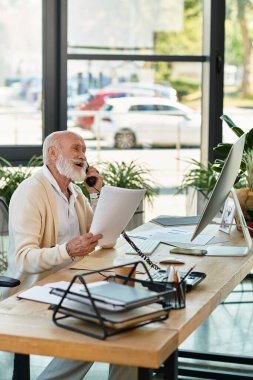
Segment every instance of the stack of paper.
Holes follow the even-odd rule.
[[[156,321],[160,321],[167,318],[169,306],[165,309],[161,302],[168,295],[173,292],[173,287],[162,292],[156,292],[140,286],[133,287],[113,282],[102,281],[86,284],[91,295],[91,299],[84,285],[77,283],[72,283],[70,288],[70,282],[61,281],[41,286],[35,286],[19,294],[18,297],[36,301],[50,303],[54,305],[53,321],[59,326],[68,328],[68,323],[74,323],[73,330],[97,337],[103,338],[109,335],[107,331],[105,332],[104,328],[110,329],[119,332],[131,328]],[[90,333],[90,327],[86,328],[87,323],[97,327],[97,331],[93,334]],[[84,322],[80,328],[80,321]],[[64,318],[65,327],[62,321]]]
[[[61,289],[53,288],[51,293],[64,296],[61,303],[56,307],[53,317],[54,322],[58,325],[65,328],[69,328],[68,321],[71,325],[71,329],[91,336],[102,338],[112,334],[111,330],[119,332],[127,329],[132,328],[156,321],[160,321],[168,317],[169,304],[166,309],[160,302],[164,300],[165,295],[169,295],[174,290],[171,288],[162,292],[156,292],[140,286],[133,287],[113,282],[100,281],[87,286],[88,290],[84,285],[81,290],[76,288],[72,292],[72,286],[66,293]],[[91,333],[91,327],[93,330],[96,325],[98,332]],[[80,327],[80,320],[84,322]]]

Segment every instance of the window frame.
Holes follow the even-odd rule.
[[[68,0],[42,0],[42,7],[43,49],[42,53],[43,69],[42,134],[43,139],[52,132],[67,129],[67,66],[68,60],[103,60],[165,62],[193,62],[202,63],[203,67],[202,84],[202,113],[201,158],[202,162],[214,162],[215,156],[212,148],[222,141],[222,122],[220,118],[223,112],[224,49],[225,27],[225,0],[203,0],[203,55],[143,55],[133,54],[129,55],[117,54],[67,54],[67,10]],[[9,145],[0,147],[0,154],[14,164],[26,164],[32,155],[41,155],[42,145]]]

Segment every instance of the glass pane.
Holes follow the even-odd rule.
[[[238,1],[234,0],[226,0],[225,46],[225,59],[224,82],[224,113],[228,115],[242,130],[247,131],[253,127],[253,52],[252,48],[253,40],[253,6],[252,2],[242,0]],[[236,140],[236,135],[224,123],[223,130],[223,140],[227,142],[232,142]]]
[[[1,10],[0,19],[1,36],[0,41],[0,111],[1,145],[17,145],[24,144],[28,145],[41,144],[42,140],[41,92],[42,68],[42,15],[41,2],[37,0],[0,0],[0,6]]]
[[[176,187],[180,185],[184,173],[189,164],[185,159],[195,158],[199,160],[199,153],[201,118],[201,73],[202,65],[194,63],[173,63],[165,65],[161,63],[140,62],[90,61],[72,61],[68,62],[68,128],[79,133],[84,137],[89,151],[87,155],[88,159],[97,162],[110,160],[119,162],[123,160],[127,162],[134,160],[147,163],[161,194],[155,200],[155,207],[146,206],[147,218],[152,217],[155,213],[174,214],[178,211],[183,216],[186,212],[186,204],[184,195],[173,197]],[[180,211],[173,209],[176,204]]]
[[[202,13],[203,0],[120,0],[68,0],[68,53],[118,53],[127,54],[131,53],[146,54],[177,54],[181,55],[194,54],[201,54],[202,50],[202,31],[203,11]]]

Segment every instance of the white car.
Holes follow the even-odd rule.
[[[111,84],[105,87],[104,86],[104,90],[111,91],[117,91],[128,92],[130,96],[137,96],[164,97],[172,101],[177,101],[177,91],[172,87],[170,85],[166,86],[158,84],[145,82],[123,82],[113,85]]]
[[[143,145],[178,146],[184,145],[187,146],[200,146],[201,118],[199,113],[184,105],[178,102],[174,102],[164,98],[156,97],[123,97],[125,98],[107,99],[104,106],[98,113],[92,128],[94,134],[97,139],[102,139],[106,141],[107,145],[121,149],[132,148],[136,146]]]

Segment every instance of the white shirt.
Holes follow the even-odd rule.
[[[55,199],[57,204],[58,220],[58,227],[59,225],[58,232],[57,243],[60,244],[66,243],[75,237],[80,235],[79,223],[75,208],[75,202],[77,194],[72,183],[69,184],[68,187],[71,195],[69,201],[67,198],[62,192],[57,182],[45,164],[42,169],[44,174],[51,184],[55,192]]]

